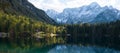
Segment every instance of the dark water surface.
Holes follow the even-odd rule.
[[[99,47],[93,46],[84,46],[70,45],[57,45],[51,46],[47,46],[40,48],[42,47],[31,47],[27,46],[23,48],[18,47],[14,45],[14,47],[12,46],[11,48],[10,46],[6,44],[2,44],[1,46],[0,44],[0,53],[120,53],[120,51],[119,51],[112,49]]]
[[[98,47],[92,46],[88,46],[84,47],[86,46],[82,46],[70,45],[59,45],[57,46],[47,52],[50,53],[120,53],[120,51],[118,51],[111,49]]]

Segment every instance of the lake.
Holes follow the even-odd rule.
[[[106,45],[110,45],[112,43],[109,43],[103,41],[98,44],[93,44],[89,41],[89,39],[87,38],[79,40],[78,38],[78,40],[73,38],[74,39],[63,37],[51,37],[53,38],[38,39],[34,38],[36,39],[32,38],[34,39],[28,39],[24,38],[26,39],[22,38],[23,39],[19,38],[15,39],[3,38],[0,39],[0,53],[120,53],[119,46],[119,44],[117,45],[116,44],[112,46],[116,46],[118,47],[118,50],[116,50],[117,48],[115,47],[108,48],[105,44],[106,43],[108,44]],[[80,41],[82,42],[79,43],[79,41]],[[100,45],[103,44],[105,45]],[[83,36],[82,38],[84,38]],[[92,44],[88,44],[90,43]],[[78,45],[77,43],[78,42]],[[113,49],[114,48],[116,49]]]
[[[102,47],[90,46],[85,46],[71,45],[55,45],[47,46],[40,48],[42,47],[27,47],[27,46],[23,48],[21,48],[16,46],[12,47],[6,44],[2,45],[0,45],[0,53],[120,53],[120,51],[119,51],[112,49]]]

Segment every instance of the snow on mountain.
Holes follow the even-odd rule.
[[[84,6],[77,8],[68,8],[64,9],[62,13],[59,13],[53,10],[49,10],[45,12],[50,16],[50,17],[58,22],[58,23],[71,24],[86,23],[98,23],[107,22],[114,21],[120,19],[120,11],[119,11],[111,6],[109,6],[101,7],[98,3],[94,2],[90,4],[91,5]]]

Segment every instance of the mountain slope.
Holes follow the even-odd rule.
[[[57,14],[57,15],[53,13],[55,11],[51,10],[54,11],[52,13],[49,11],[46,12],[47,14],[55,20],[57,20],[58,23],[71,24],[87,23],[101,23],[105,21],[106,22],[114,21],[120,19],[120,15],[118,15],[120,12],[120,10],[119,12],[116,8],[115,10],[113,7],[110,6],[109,8],[108,6],[102,7],[98,4],[95,2],[91,3],[90,5],[84,6],[77,8],[69,8],[63,9],[65,10],[61,13]]]
[[[56,22],[50,18],[43,10],[38,9],[35,7],[30,3],[26,0],[0,0],[0,10],[4,11],[6,13],[18,15],[23,15],[31,18],[34,19],[44,22],[48,23],[53,24]]]
[[[120,11],[119,11],[116,9],[110,9],[107,7],[105,7],[109,9],[106,9],[106,10],[102,12],[94,18],[93,23],[96,22],[94,23],[105,22],[109,22],[113,21],[120,20]]]

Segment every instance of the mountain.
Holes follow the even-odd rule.
[[[89,5],[84,6],[77,8],[67,8],[63,10],[63,12],[55,14],[57,12],[52,10],[50,11],[51,10],[46,11],[47,14],[59,23],[69,24],[73,24],[86,23],[100,23],[114,21],[120,19],[120,11],[110,6],[101,7],[98,3],[94,2]]]
[[[38,9],[32,5],[32,4],[27,1],[29,0],[0,0],[0,10],[6,13],[16,15],[21,15],[29,17],[36,20],[48,23],[53,24],[56,22],[48,16],[43,10]]]
[[[48,15],[57,22],[56,17],[59,13],[58,12],[53,10],[54,9],[50,9],[46,11],[47,15]]]

